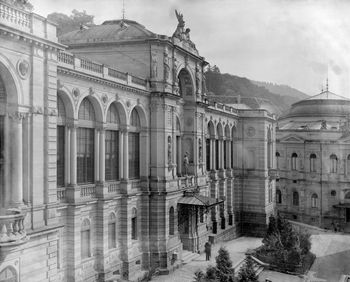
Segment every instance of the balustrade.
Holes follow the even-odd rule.
[[[27,13],[9,6],[3,3],[0,3],[0,22],[13,26],[13,25],[20,29],[25,29],[23,30],[29,31],[31,26],[31,19],[29,13]]]
[[[0,215],[0,246],[6,244],[24,243],[26,240],[27,235],[26,234],[24,226],[25,213],[23,213],[17,210],[7,210],[5,215]]]
[[[65,200],[66,198],[66,189],[64,188],[57,188],[57,200],[60,201],[60,202]]]
[[[116,193],[120,191],[120,183],[118,182],[111,182],[109,183],[108,184],[108,193]]]
[[[96,188],[95,184],[91,184],[89,185],[84,185],[80,186],[80,194],[81,198],[94,198],[96,193]]]

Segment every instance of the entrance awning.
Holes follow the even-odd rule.
[[[190,205],[199,206],[209,207],[214,206],[220,204],[224,202],[224,200],[221,200],[204,196],[200,195],[195,195],[191,196],[185,196],[178,201],[178,204]]]
[[[335,208],[350,208],[350,203],[340,203],[332,206]]]

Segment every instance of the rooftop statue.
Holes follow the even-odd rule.
[[[185,29],[185,22],[183,18],[183,14],[179,13],[176,9],[175,11],[176,17],[177,17],[178,23],[177,27],[173,35],[173,37],[175,37],[181,40],[182,41],[186,41],[192,48],[196,49],[195,46],[195,45],[190,39],[190,29],[188,28]]]

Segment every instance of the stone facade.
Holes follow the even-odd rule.
[[[276,198],[278,210],[282,215],[290,219],[325,228],[349,231],[350,213],[349,175],[350,163],[349,136],[349,125],[350,103],[348,99],[332,93],[327,90],[308,99],[295,103],[287,115],[279,119],[277,134],[276,160],[278,164],[279,179],[276,183]]]
[[[207,100],[203,75],[206,62],[199,54],[184,25],[182,15],[178,14],[179,24],[173,37],[155,34],[133,21],[110,21],[89,31],[80,30],[81,38],[73,34],[63,36],[58,42],[55,26],[43,18],[32,13],[29,6],[21,1],[0,0],[0,120],[1,146],[0,281],[107,281],[120,278],[136,281],[152,268],[159,268],[162,273],[167,273],[180,265],[183,250],[202,252],[206,241],[228,240],[244,234],[260,235],[264,232],[269,215],[274,212],[275,202],[274,158],[275,150],[275,117],[264,110],[240,110]],[[125,38],[96,38],[107,25]]]

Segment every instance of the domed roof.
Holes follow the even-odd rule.
[[[156,34],[148,30],[142,25],[134,21],[125,19],[123,20],[116,20],[106,21],[101,25],[97,25],[89,27],[83,27],[79,30],[73,31],[60,36],[59,41],[64,44],[69,45],[81,44],[115,42],[133,40],[139,40],[151,38],[157,38]]]
[[[311,97],[293,104],[288,114],[282,118],[297,117],[334,117],[345,116],[350,114],[350,100],[346,98],[333,93],[326,90],[317,95]]]

